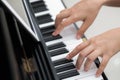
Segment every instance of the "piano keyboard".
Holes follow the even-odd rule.
[[[39,28],[42,34],[46,45],[48,49],[48,53],[50,54],[52,62],[53,62],[54,68],[59,79],[62,80],[103,80],[102,76],[101,76],[98,78],[95,77],[95,73],[97,69],[96,65],[93,63],[90,70],[88,72],[84,72],[83,67],[79,70],[76,69],[75,65],[77,57],[77,56],[70,60],[65,59],[66,55],[73,50],[76,46],[82,42],[82,39],[78,40],[75,37],[76,33],[76,29],[74,25],[72,24],[67,27],[57,36],[52,36],[52,32],[55,30],[54,21],[56,16],[60,11],[64,9],[64,7],[61,1],[59,0],[41,0],[30,0],[30,2],[32,6],[36,19],[39,24]]]

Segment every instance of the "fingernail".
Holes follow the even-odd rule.
[[[99,77],[99,74],[96,74],[96,77]]]
[[[66,57],[66,59],[70,59],[68,54]]]
[[[87,72],[88,70],[88,68],[84,68],[84,71]]]
[[[58,34],[55,32],[53,32],[52,35],[55,36]]]
[[[77,70],[80,70],[80,67],[76,66]]]
[[[80,39],[81,36],[79,35],[75,36],[78,38],[76,39]]]
[[[98,77],[97,73],[96,76],[97,77]]]

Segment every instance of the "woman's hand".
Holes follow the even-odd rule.
[[[72,7],[68,9],[66,9],[60,12],[57,16],[55,22],[55,26],[57,27],[53,34],[55,36],[59,34],[64,28],[64,27],[73,23],[80,20],[84,22],[83,23],[79,30],[78,31],[76,37],[79,39],[87,29],[93,22],[99,11],[102,5],[105,1],[106,0],[83,0],[79,2]]]
[[[86,41],[80,44],[69,54],[67,54],[69,55],[65,58],[70,59],[77,55],[78,54],[79,54],[76,64],[77,69],[80,69],[81,66],[85,58],[86,58],[86,60],[84,66],[84,70],[87,71],[89,70],[92,63],[99,55],[100,57],[101,55],[102,59],[101,63],[96,73],[96,76],[98,76],[102,73],[108,62],[110,58],[120,50],[120,28],[115,28],[117,29],[113,29],[102,34],[94,37],[89,40]]]

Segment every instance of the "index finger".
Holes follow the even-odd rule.
[[[54,36],[58,35],[64,28],[64,27],[69,25],[77,21],[76,17],[75,19],[74,16],[70,16],[63,21],[59,22],[59,23],[56,29],[53,33]],[[56,22],[56,24],[57,24],[57,23]]]
[[[55,23],[56,28],[58,25],[59,24],[61,23],[63,19],[69,17],[70,15],[70,10],[68,9],[64,9],[66,10],[63,10],[56,16]]]
[[[75,55],[76,55],[83,49],[91,43],[88,41],[86,41],[82,43],[77,46],[72,52],[68,54],[66,58],[69,59],[73,58]]]

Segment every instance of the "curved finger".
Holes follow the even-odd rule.
[[[79,54],[76,64],[76,68],[79,70],[80,69],[85,58],[86,57],[84,57]]]
[[[97,49],[95,50],[88,55],[85,62],[84,66],[84,70],[87,71],[90,69],[91,65],[97,57],[101,54],[101,50],[99,49]]]
[[[75,55],[76,55],[83,49],[91,43],[88,41],[86,41],[82,43],[77,46],[72,52],[68,54],[66,58],[69,59],[73,58]]]
[[[87,19],[86,18],[78,31],[77,30],[76,38],[79,39],[83,36],[84,33],[92,23],[94,19],[88,18]]]
[[[61,23],[63,19],[69,17],[70,15],[70,10],[68,9],[64,9],[66,10],[63,10],[56,16],[55,23],[56,28],[58,25],[59,24]]]
[[[110,59],[106,56],[103,56],[103,58],[98,69],[96,73],[96,77],[99,77],[101,75],[105,68],[109,60]]]
[[[80,51],[80,53],[81,55],[86,57],[87,56],[94,50],[94,46],[90,44],[88,45],[83,49]]]
[[[92,45],[88,45],[88,46],[83,49],[83,50],[79,52],[79,54],[80,52],[79,57],[77,61],[76,65],[78,69],[80,68],[83,62],[83,61],[85,58],[87,56],[93,51],[94,47]]]
[[[65,20],[58,24],[57,28],[56,29],[53,34],[54,35],[58,35],[64,28],[64,27],[69,25],[77,21],[74,17],[71,16],[65,19]]]

